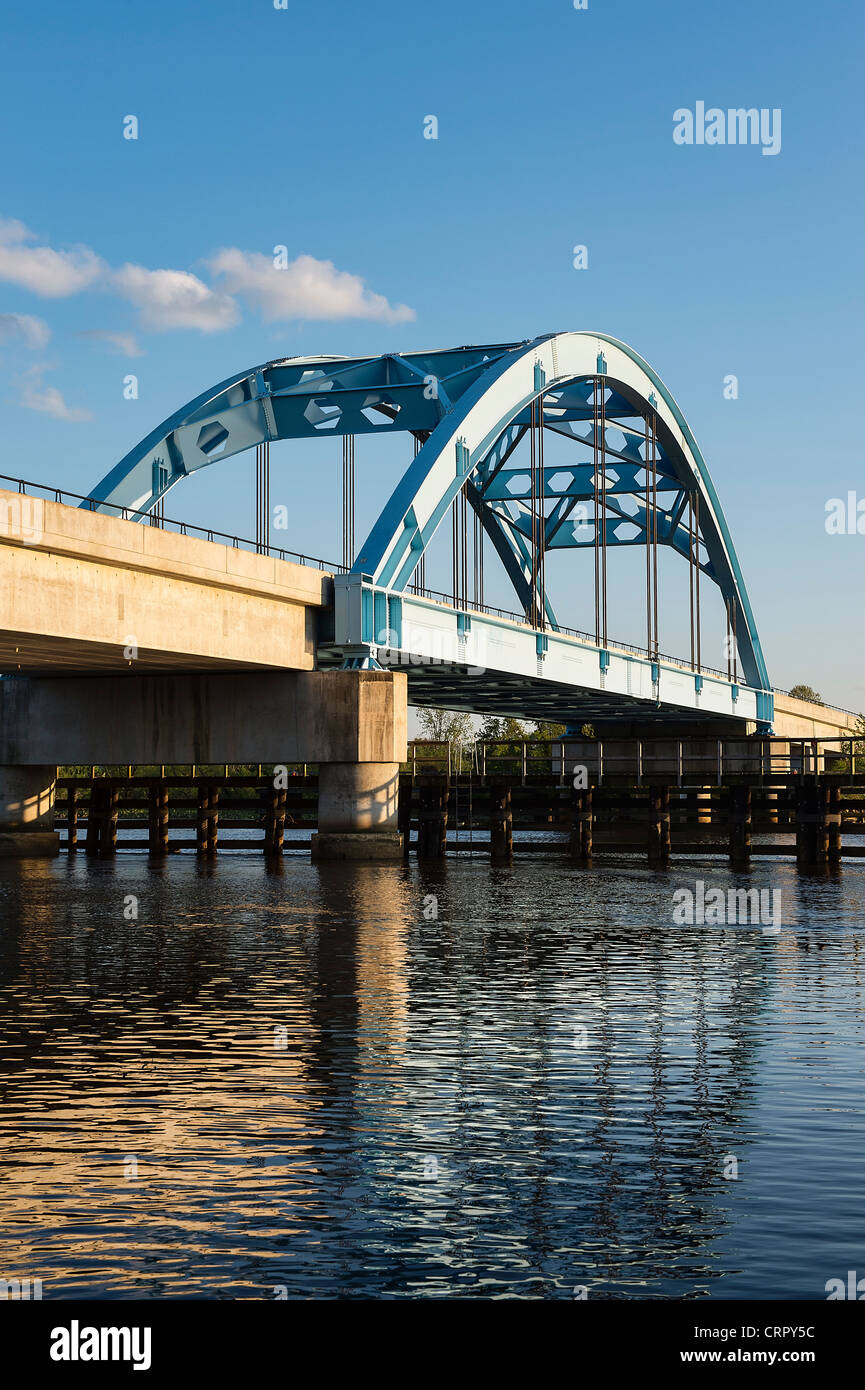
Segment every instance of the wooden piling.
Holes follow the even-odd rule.
[[[70,854],[76,853],[78,845],[78,826],[79,790],[78,785],[70,785],[67,790],[67,849]]]
[[[215,784],[211,784],[209,788],[209,804],[205,835],[206,853],[209,857],[216,856],[218,845],[219,787]],[[280,848],[281,850],[282,839],[280,834]],[[284,824],[284,812],[283,814],[283,826]],[[281,795],[285,797],[284,791]]]
[[[285,826],[287,793],[286,789],[271,787],[268,793],[265,827],[264,850],[266,856],[281,856],[284,849],[284,830]]]
[[[167,788],[160,782],[154,781],[148,787],[148,848],[151,855],[158,856],[167,855],[169,851],[168,828],[169,813]]]
[[[491,861],[506,862],[511,861],[513,854],[513,822],[511,788],[508,784],[492,780],[489,785],[489,820]]]
[[[806,871],[819,870],[825,868],[829,858],[828,787],[811,784],[804,784],[797,787],[796,818],[797,867]]]
[[[85,845],[85,852],[88,857],[97,857],[100,853],[100,849],[102,830],[106,809],[106,799],[107,785],[104,781],[93,778],[90,783],[87,816],[87,829]]]
[[[829,796],[828,801],[827,823],[828,831],[828,858],[830,863],[836,865],[841,863],[842,855],[842,841],[841,824],[842,818],[840,785],[834,784],[828,787]]]
[[[753,832],[767,829],[765,786],[727,779],[721,788],[712,788],[712,802],[697,803],[697,792],[656,783],[636,789],[632,780],[595,790],[558,784],[551,791],[536,779],[513,794],[514,780],[503,767],[475,796],[488,820],[491,860],[508,862],[515,853],[566,851],[576,862],[591,863],[597,822],[600,848],[629,852],[645,843],[650,863],[667,865],[673,852],[694,853],[697,848],[727,856],[732,865],[746,868],[755,855],[794,856],[802,868],[813,869],[839,864],[842,858],[865,855],[865,846],[854,842],[842,848],[842,814],[858,815],[860,782],[848,789],[835,775],[793,774],[778,782],[769,806],[777,809],[779,836],[795,835],[795,843],[753,845]],[[92,768],[89,781],[59,778],[59,813],[65,817],[67,851],[108,858],[118,851],[119,809],[124,811],[124,838],[120,848],[148,848],[155,857],[191,847],[184,837],[169,845],[169,805],[177,830],[196,825],[195,848],[202,857],[217,853],[220,817],[229,837],[221,846],[239,850],[246,841],[230,839],[231,829],[246,829],[251,811],[264,831],[264,852],[278,856],[284,847],[285,823],[308,825],[309,787],[301,780],[289,790],[271,788],[268,781],[247,773],[212,777],[201,772],[143,777],[96,777]],[[432,768],[417,777],[418,802],[413,804],[413,786],[408,773],[400,778],[398,818],[404,853],[408,855],[413,815],[417,816],[417,847],[420,858],[440,859],[448,850],[449,781]],[[548,828],[551,818],[565,828],[570,821],[569,842],[513,838],[514,823],[528,831]],[[696,822],[709,811],[715,835],[701,829],[688,840],[678,828],[675,846],[671,842],[672,823]],[[146,839],[126,838],[127,829],[139,834],[145,829]],[[685,798],[690,798],[689,815],[682,816]],[[185,789],[175,798],[173,787]]]
[[[398,830],[402,837],[402,848],[403,858],[409,858],[411,836],[412,782],[412,775],[409,773],[400,775],[398,798]]]
[[[210,807],[210,789],[207,783],[201,781],[198,786],[198,794],[196,824],[196,848],[199,856],[205,856],[208,851],[208,846]]]
[[[594,824],[593,793],[591,788],[574,788],[572,798],[572,824],[570,842],[570,852],[572,856],[587,864],[591,861],[593,852],[593,828]]]
[[[751,850],[752,804],[751,785],[732,785],[729,790],[729,856],[731,865],[745,867],[750,864]]]
[[[650,863],[666,866],[669,862],[671,845],[669,795],[669,786],[651,786],[649,794],[648,856]]]
[[[419,792],[418,835],[418,858],[442,858],[446,852],[449,785],[446,779],[429,776],[425,776],[420,779]]]
[[[102,822],[100,841],[100,856],[104,858],[111,858],[116,855],[117,841],[119,788],[112,784],[106,786],[105,803],[105,811]]]

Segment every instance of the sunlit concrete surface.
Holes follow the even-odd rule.
[[[396,764],[406,759],[406,677],[382,671],[334,671],[330,672],[249,672],[146,676],[110,676],[41,678],[13,677],[0,683],[0,766],[57,765],[65,763],[154,764],[188,763],[297,762],[352,764]]]
[[[8,672],[42,673],[103,670],[163,671],[253,667],[310,670],[314,667],[317,611],[332,602],[332,577],[323,570],[61,504],[0,491],[0,667]]]

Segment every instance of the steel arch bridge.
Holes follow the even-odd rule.
[[[416,453],[362,545],[347,556],[349,573],[335,577],[334,629],[319,646],[320,664],[402,664],[409,672],[410,698],[425,703],[512,714],[531,705],[530,717],[582,720],[620,714],[752,722],[764,732],[772,720],[772,691],[735,547],[704,459],[680,408],[654,370],[629,346],[605,334],[569,331],[520,342],[374,357],[295,357],[272,361],[219,383],[164,421],[105,476],[83,505],[114,512],[119,506],[143,520],[181,479],[209,464],[271,441],[343,436],[344,474],[356,434],[413,434]],[[646,555],[646,646],[640,650],[615,644],[607,632],[606,576],[609,552],[621,546],[642,547]],[[595,634],[575,634],[560,624],[545,582],[545,556],[562,548],[593,552]],[[685,562],[690,602],[690,658],[678,662],[660,655],[658,643],[658,547],[676,551]],[[496,552],[517,596],[520,614],[513,620],[469,597],[467,515]],[[727,614],[728,674],[704,667],[700,645],[700,583],[717,585]],[[448,514],[454,519],[454,595],[450,602],[436,603],[422,579],[426,549]],[[544,437],[551,432],[573,443],[573,463],[544,465]],[[513,458],[522,441],[528,440],[529,465]]]

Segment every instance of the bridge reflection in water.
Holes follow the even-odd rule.
[[[865,875],[855,866],[840,880],[806,881],[782,864],[755,865],[747,885],[781,889],[787,924],[776,937],[748,927],[686,929],[672,925],[672,879],[633,863],[589,872],[539,857],[513,871],[480,860],[404,866],[265,865],[253,855],[209,862],[38,861],[0,866],[2,1144],[0,1148],[0,1234],[6,1277],[42,1277],[46,1295],[226,1297],[423,1295],[668,1296],[821,1297],[824,1281],[846,1268],[865,1118],[860,1093],[863,978],[856,924],[865,904]],[[733,881],[726,866],[692,870],[708,881]]]

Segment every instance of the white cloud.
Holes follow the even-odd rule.
[[[68,422],[77,423],[92,419],[90,412],[81,408],[68,406],[58,388],[43,383],[44,373],[52,368],[47,364],[35,364],[22,375],[21,384],[20,404],[26,408],[46,414],[55,419]]]
[[[22,341],[27,348],[39,349],[45,346],[51,337],[51,330],[43,320],[35,316],[12,313],[0,313],[0,342]]]
[[[18,220],[0,220],[0,280],[20,286],[46,298],[68,297],[95,283],[105,271],[104,262],[89,248],[82,246],[59,252],[49,247],[29,244],[35,240],[35,235]]]
[[[36,235],[18,220],[0,220],[0,280],[28,289],[44,297],[65,297],[90,288],[117,295],[137,308],[143,328],[154,330],[195,329],[207,333],[229,329],[239,322],[240,312],[234,293],[259,310],[265,321],[362,319],[387,323],[413,322],[416,313],[406,305],[393,305],[382,295],[369,290],[360,276],[337,269],[333,263],[304,254],[279,269],[269,256],[226,247],[207,261],[211,274],[222,282],[214,289],[191,272],[129,264],[113,269],[90,248],[81,245],[62,252],[36,243]],[[140,351],[132,335],[96,331],[87,336],[98,337],[130,356]],[[47,330],[33,327],[40,321],[31,318],[29,332],[34,345]]]
[[[128,264],[110,275],[111,286],[139,309],[144,326],[153,329],[195,328],[205,332],[217,331],[231,327],[239,321],[240,315],[236,303],[228,295],[214,291],[191,273],[165,269],[149,270],[141,266]]]
[[[211,273],[222,278],[228,293],[238,294],[259,310],[266,321],[298,319],[327,320],[357,318],[389,323],[407,322],[415,319],[415,312],[406,305],[392,306],[385,297],[367,289],[362,278],[349,272],[338,270],[331,261],[324,261],[302,254],[283,268],[277,268],[271,258],[261,253],[247,253],[235,248],[224,248],[207,262]]]
[[[212,290],[193,274],[169,269],[151,270],[143,266],[128,264],[117,270],[113,269],[89,247],[81,246],[63,252],[44,245],[35,245],[36,235],[18,220],[0,220],[0,280],[20,286],[44,297],[65,297],[89,288],[112,292],[132,303],[139,310],[143,326],[154,329],[195,328],[207,333],[230,327],[239,321],[239,308],[228,295]],[[120,347],[119,338],[127,335],[115,335],[113,341]]]
[[[122,355],[129,357],[141,356],[143,352],[134,334],[130,333],[105,330],[86,330],[80,332],[77,336],[97,342],[104,342]]]

